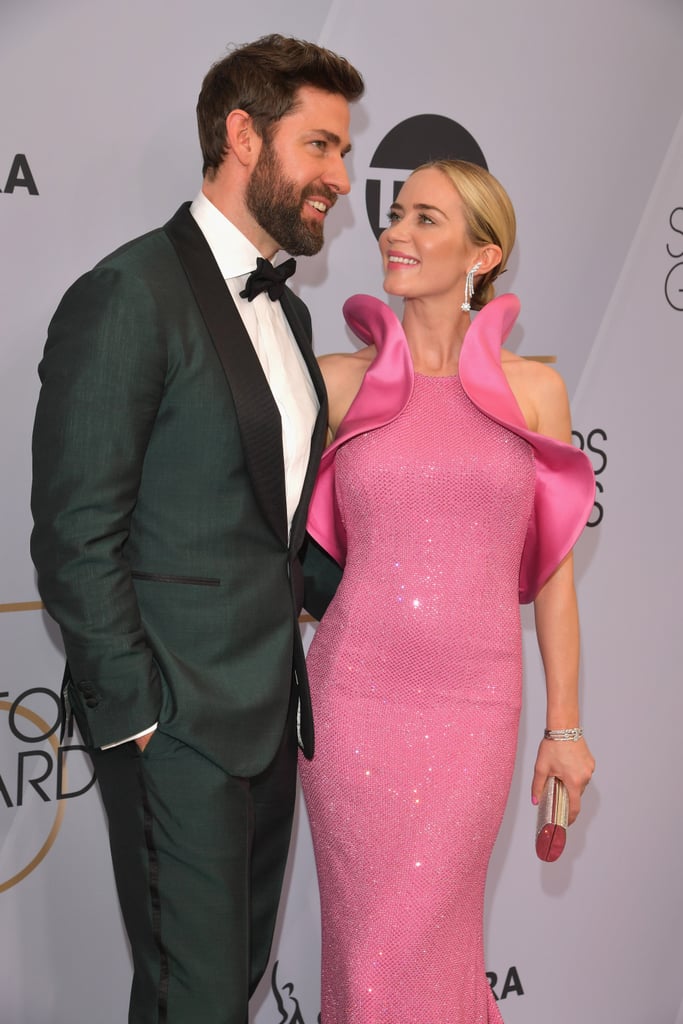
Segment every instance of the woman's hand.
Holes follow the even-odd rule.
[[[556,776],[566,785],[569,798],[569,824],[573,823],[580,811],[581,799],[595,769],[595,761],[584,739],[576,741],[562,741],[543,739],[540,744],[536,761],[532,787],[532,801],[535,805],[539,803],[545,784],[549,776]]]

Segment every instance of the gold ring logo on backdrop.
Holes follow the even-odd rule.
[[[62,718],[61,704],[58,695],[43,686],[26,690],[14,697],[7,691],[0,692],[0,871],[0,894],[19,884],[39,866],[53,847],[64,819],[67,800],[85,793],[94,785],[94,776],[89,764],[80,752],[76,760],[69,756],[75,751],[83,752],[84,748],[78,744],[60,745],[58,737]],[[76,784],[70,789],[69,775],[75,776]]]

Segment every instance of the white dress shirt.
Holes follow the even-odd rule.
[[[289,529],[299,502],[310,455],[310,444],[319,404],[312,382],[301,353],[279,301],[272,302],[265,291],[250,302],[239,295],[245,286],[247,277],[256,266],[256,259],[261,255],[255,246],[200,192],[192,204],[190,211],[208,243],[239,311],[260,362],[281,416],[288,523]]]

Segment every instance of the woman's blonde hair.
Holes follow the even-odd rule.
[[[493,281],[506,269],[507,260],[514,245],[516,233],[516,219],[511,201],[506,191],[494,176],[480,166],[466,161],[453,159],[438,159],[419,166],[413,173],[425,169],[434,168],[442,172],[451,182],[461,197],[469,236],[473,244],[480,246],[493,243],[502,249],[502,259],[496,267],[476,279],[476,286],[471,302],[472,310],[480,309],[494,297]]]

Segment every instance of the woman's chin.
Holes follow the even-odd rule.
[[[400,282],[395,279],[391,273],[385,276],[383,284],[383,289],[387,295],[402,297],[406,297],[406,289],[402,286]]]

